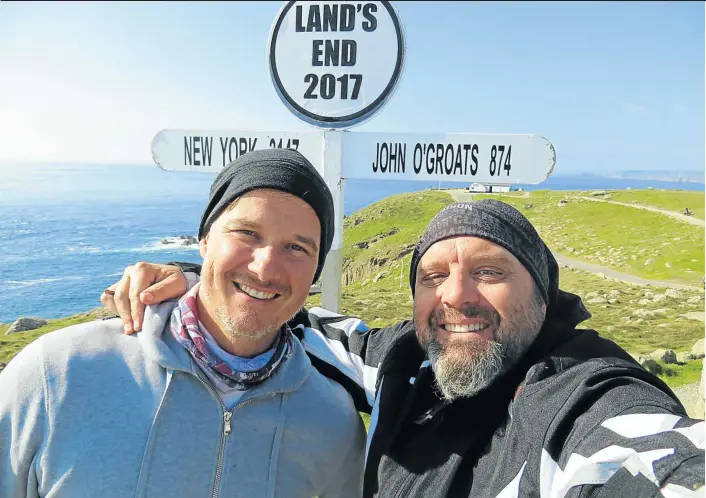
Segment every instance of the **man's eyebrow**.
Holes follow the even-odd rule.
[[[513,260],[507,256],[502,254],[483,254],[474,257],[473,261],[474,265],[495,263],[510,266],[514,264]],[[424,271],[433,270],[445,263],[441,261],[433,260],[424,264],[421,261],[417,267],[417,275]]]
[[[245,227],[250,228],[256,229],[260,227],[260,224],[241,218],[232,218],[225,223],[226,226],[230,226],[237,225]]]
[[[479,263],[503,263],[511,266],[514,262],[512,259],[503,254],[483,254],[485,255],[480,255],[476,258]]]
[[[304,244],[309,246],[316,251],[318,251],[318,246],[315,240],[311,239],[311,238],[300,235],[295,235],[295,239],[300,242]]]
[[[433,261],[425,264],[424,265],[421,261],[417,266],[416,274],[419,275],[424,272],[427,271],[437,269],[437,268],[442,269],[443,264],[437,261]]]

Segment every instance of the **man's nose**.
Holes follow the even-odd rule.
[[[257,247],[253,252],[253,257],[248,269],[256,275],[261,281],[266,282],[274,278],[276,274],[277,257],[274,248],[270,246]]]
[[[456,309],[462,309],[469,304],[475,305],[479,304],[482,298],[478,288],[478,284],[470,275],[466,275],[461,272],[453,272],[439,288],[440,294],[440,299],[443,305]]]

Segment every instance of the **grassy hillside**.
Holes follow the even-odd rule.
[[[501,197],[527,215],[551,247],[574,258],[596,263],[641,276],[697,283],[704,273],[704,230],[647,211],[578,199],[576,194],[541,191],[531,193],[529,198],[516,193]],[[432,217],[443,207],[454,201],[446,191],[428,191],[398,195],[373,204],[346,217],[344,225],[342,312],[360,317],[373,327],[381,327],[412,317],[412,303],[408,280],[408,268],[415,243]],[[633,354],[647,353],[659,348],[687,351],[704,333],[703,321],[697,319],[704,313],[704,292],[678,290],[630,285],[603,278],[595,274],[563,268],[560,275],[562,289],[581,295],[593,317],[581,326],[595,329],[602,335],[615,341]],[[6,326],[0,325],[0,363],[5,363],[25,345],[45,332],[97,317],[99,311],[54,321],[37,331],[4,336]],[[702,366],[701,360],[681,366],[670,366],[671,374],[665,374],[665,379],[673,386],[698,380]],[[309,306],[320,305],[320,296],[311,296],[308,301]],[[643,264],[649,257],[655,261],[650,265]]]
[[[342,282],[345,285],[360,281],[359,276],[363,277],[375,268],[398,264],[404,256],[411,254],[417,241],[422,234],[428,223],[444,206],[453,203],[453,199],[444,191],[427,191],[426,192],[398,195],[373,204],[354,213],[344,219],[344,257]]]
[[[687,224],[661,214],[619,205],[589,201],[581,198],[575,193],[544,191],[530,192],[529,198],[519,198],[515,196],[495,196],[514,206],[530,219],[551,249],[571,258],[607,267],[644,278],[697,286],[704,275],[704,228]],[[485,195],[473,195],[477,200]]]

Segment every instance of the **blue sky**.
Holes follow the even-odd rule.
[[[630,169],[704,170],[704,2],[524,2],[393,2],[402,20],[407,37],[406,71],[395,95],[381,113],[353,131],[538,133],[550,139],[557,149],[557,175],[584,172],[604,173]],[[271,25],[283,2],[0,2],[0,161],[151,164],[150,141],[162,128],[292,130],[311,129],[287,110],[276,95],[269,76],[265,53]]]

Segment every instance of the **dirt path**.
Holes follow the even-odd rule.
[[[474,193],[459,189],[446,190],[457,202],[467,202],[472,200]],[[527,191],[522,193],[522,195],[515,195],[511,197],[515,198],[529,198],[531,193]]]
[[[641,285],[689,290],[700,290],[700,287],[663,281],[645,279],[629,274],[616,271],[611,268],[572,259],[553,251],[552,253],[559,264],[565,264],[571,267],[594,273],[602,273],[608,278],[613,278],[623,282]]]
[[[455,201],[460,202],[467,202],[473,200],[472,193],[462,190],[449,190],[448,193],[453,197]]]
[[[636,204],[626,203],[583,196],[579,196],[579,198],[596,202],[602,202],[624,206],[633,208],[642,209],[663,214],[684,222],[694,225],[704,227],[705,225],[705,221],[691,216],[687,216],[681,213],[655,207]]]
[[[552,252],[559,265],[564,264],[574,268],[594,273],[599,273],[604,275],[608,278],[616,279],[628,283],[642,285],[689,290],[700,290],[700,287],[663,281],[645,279],[629,274],[616,271],[611,268],[573,259],[553,251]],[[463,202],[472,200],[473,194],[462,190],[449,190],[448,192],[456,201]],[[703,223],[703,221],[680,215],[690,221],[697,221]],[[642,207],[636,205],[620,203],[615,203],[633,207]],[[679,214],[669,211],[664,211],[666,213]],[[661,210],[655,208],[654,210],[661,212]],[[529,196],[529,191],[524,193]],[[610,201],[598,201],[601,202],[612,202]],[[597,200],[590,198],[585,198],[591,200]]]

